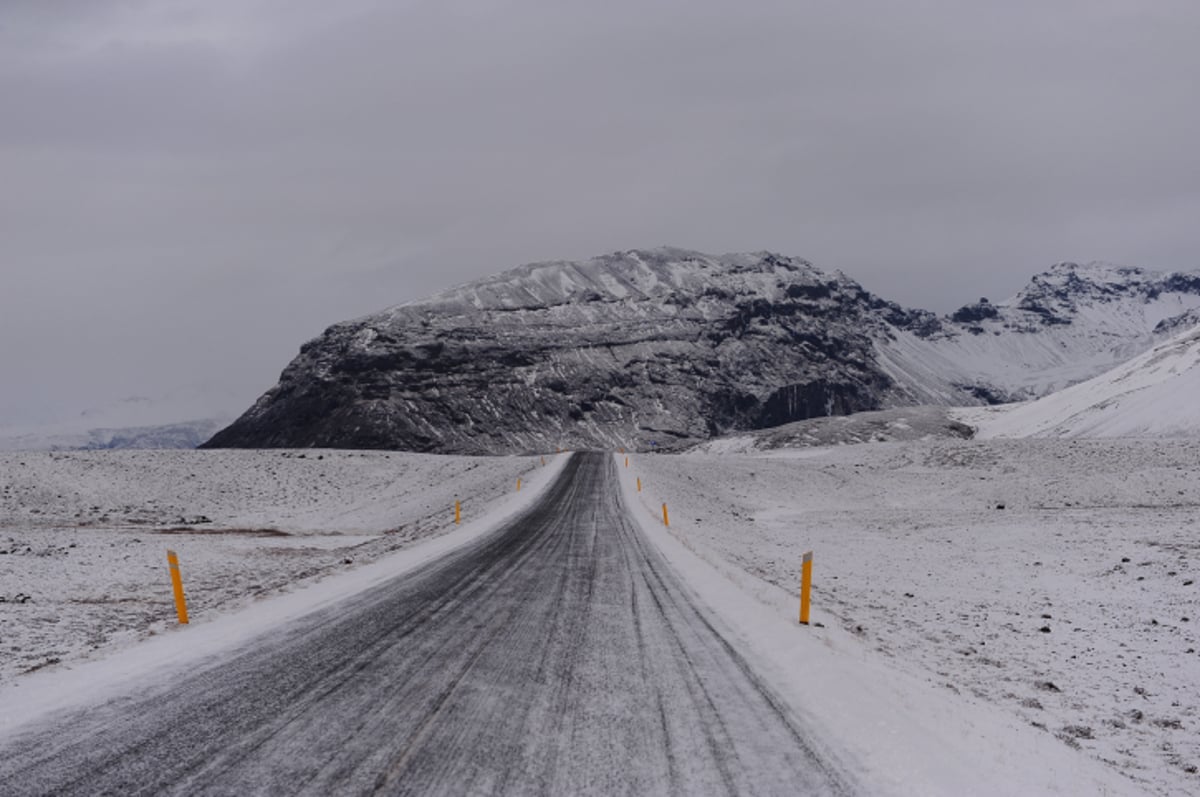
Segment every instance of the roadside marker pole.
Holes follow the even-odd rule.
[[[456,500],[455,505],[455,523],[457,524],[461,523],[461,505],[460,501]]]
[[[625,458],[625,467],[628,468],[629,466],[629,459],[627,455]]]
[[[544,455],[542,456],[541,457],[541,465],[544,466],[545,464],[545,459]]]
[[[172,550],[168,550],[167,554],[170,573],[172,581],[175,602],[179,624],[189,624],[188,616],[177,554]]]
[[[664,502],[662,506],[662,510],[664,526],[669,526],[669,520],[667,504]]]
[[[518,493],[521,489],[521,479],[519,476],[517,479],[516,488],[516,490]]]
[[[805,625],[809,625],[810,603],[810,596],[812,576],[812,569],[813,551],[808,551],[803,556],[799,622]]]
[[[637,480],[637,492],[641,493],[642,489],[642,485],[640,477],[638,477]]]

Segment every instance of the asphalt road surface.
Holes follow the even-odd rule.
[[[855,790],[836,766],[818,757],[806,731],[690,599],[689,593],[625,513],[611,456],[577,453],[534,507],[505,527],[430,565],[287,625],[175,682],[52,721],[0,748],[0,795],[262,794],[847,794]]]

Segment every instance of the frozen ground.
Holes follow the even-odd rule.
[[[801,554],[815,550],[814,619],[824,625],[810,631],[852,661],[855,641],[864,656],[905,672],[970,705],[997,705],[1016,720],[1044,732],[1044,744],[1075,747],[1123,774],[1147,794],[1200,794],[1200,636],[1195,627],[1200,618],[1200,442],[1030,439],[980,442],[943,440],[787,450],[749,455],[635,456],[629,473],[645,480],[640,500],[648,518],[664,500],[671,508],[671,533],[776,614],[794,614]]]
[[[164,551],[178,551],[192,619],[201,620],[359,565],[453,529],[453,503],[462,499],[464,523],[484,515],[497,499],[514,491],[518,476],[540,466],[539,458],[467,458],[392,453],[306,450],[300,451],[0,452],[0,684],[59,662],[74,662],[174,626],[174,611]]]
[[[1121,794],[1083,766],[1073,747],[1122,774],[1136,791],[1158,794],[1197,794],[1200,750],[1197,559],[1200,555],[1200,441],[919,440],[741,454],[635,455],[625,475],[627,500],[653,528],[661,500],[671,503],[671,541],[699,555],[699,567],[672,556],[691,584],[765,654],[757,663],[800,696],[795,703],[861,759],[881,794]],[[388,575],[372,560],[428,537],[448,543],[454,497],[465,497],[466,519],[481,528],[510,500],[518,472],[541,482],[538,458],[482,459],[359,452],[218,452],[49,453],[0,455],[0,683],[6,706],[24,717],[45,710],[51,696],[79,693],[96,673],[141,672],[159,659],[178,662],[184,639],[201,648],[267,628],[285,604],[298,612]],[[178,549],[194,617],[204,621],[181,634],[161,634],[175,624],[163,552]],[[816,550],[815,626],[799,631],[794,623],[800,554]],[[146,636],[157,638],[102,661],[76,664]],[[633,493],[633,475],[644,478],[644,493]],[[283,602],[257,598],[287,592]]]

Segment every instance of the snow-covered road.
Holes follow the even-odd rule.
[[[500,529],[429,565],[281,628],[170,683],[158,683],[86,711],[59,715],[7,741],[0,757],[0,791],[6,794],[181,793],[705,793],[840,794],[855,791],[842,766],[760,679],[720,629],[720,621],[697,609],[690,593],[626,515],[611,458],[593,454],[575,456],[537,504]]]

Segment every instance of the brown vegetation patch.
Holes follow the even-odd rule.
[[[182,534],[211,536],[216,535],[232,535],[254,537],[287,537],[291,535],[287,532],[276,529],[263,528],[257,529],[233,528],[198,528],[182,526],[159,530],[157,534],[167,534],[171,535]]]

